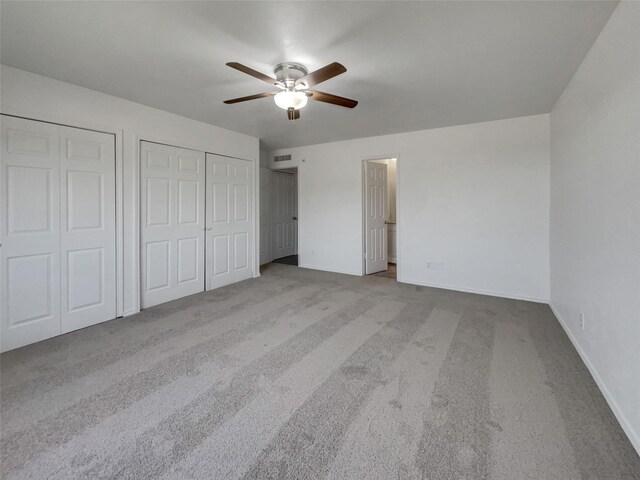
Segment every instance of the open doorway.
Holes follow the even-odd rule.
[[[363,165],[363,272],[367,275],[372,275],[397,280],[397,237],[396,192],[397,158],[384,158],[373,160],[364,160]]]
[[[298,180],[297,167],[280,170],[271,171],[271,208],[272,262],[289,265],[298,265],[298,217],[297,186]]]

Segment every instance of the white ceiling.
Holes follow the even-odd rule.
[[[503,2],[230,2],[1,2],[1,60],[4,64],[76,84],[260,138],[265,149],[289,147],[549,112],[618,2],[559,1]],[[289,122],[270,97],[236,105],[223,105],[222,100],[270,90],[264,83],[225,66],[228,61],[236,61],[271,75],[274,64],[285,61],[299,62],[314,70],[336,60],[346,66],[349,72],[321,84],[317,89],[359,100],[359,105],[353,110],[310,101],[299,121]]]

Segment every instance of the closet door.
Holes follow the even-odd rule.
[[[62,334],[74,330],[115,318],[116,314],[115,287],[116,283],[115,220],[115,148],[113,135],[60,126],[61,249],[61,290]]]
[[[39,341],[66,332],[112,319],[116,316],[115,160],[114,139],[112,135],[17,118],[2,116],[2,203],[0,277],[1,285],[2,351]]]
[[[3,351],[45,339],[60,333],[60,240],[59,163],[59,126],[2,116],[1,187],[1,240],[0,273],[1,293],[0,297],[1,345]]]
[[[253,273],[254,231],[252,192],[252,162],[207,153],[207,247],[206,251],[207,279],[206,288],[209,290],[246,279],[251,278]]]
[[[147,142],[141,142],[141,251],[142,292],[141,305],[145,308],[199,292],[204,291],[205,166],[205,153]]]

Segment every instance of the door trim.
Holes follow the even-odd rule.
[[[295,211],[293,215],[295,217],[294,224],[294,246],[292,255],[298,255],[299,251],[299,206],[298,202],[299,190],[298,185],[299,183],[298,170],[296,167],[296,172],[292,172],[286,170],[270,169],[271,175],[270,196],[271,194],[269,213],[271,243],[270,256],[270,261],[288,256],[287,255],[276,257],[277,231],[274,227],[275,226],[274,217],[275,219],[274,209],[273,194],[275,189],[273,184],[274,174],[279,174],[292,176],[295,180],[294,189]]]

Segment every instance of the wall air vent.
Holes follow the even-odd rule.
[[[276,162],[288,161],[292,160],[292,156],[291,154],[288,154],[284,155],[273,156],[273,161]]]

